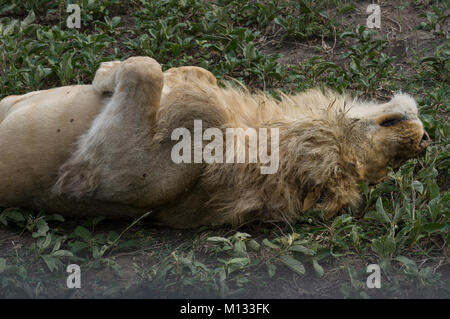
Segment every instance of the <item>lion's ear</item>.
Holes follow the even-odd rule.
[[[408,94],[400,92],[396,93],[393,97],[393,98],[387,103],[392,105],[395,107],[399,107],[403,111],[408,111],[417,114],[417,104],[413,97]]]
[[[381,109],[384,114],[390,114],[392,113],[405,115],[409,117],[417,117],[418,113],[417,104],[413,97],[405,93],[396,93],[389,102],[386,103],[381,106]]]

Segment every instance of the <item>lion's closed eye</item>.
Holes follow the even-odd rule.
[[[401,114],[396,114],[394,115],[389,115],[383,116],[377,119],[378,124],[381,126],[385,127],[389,127],[395,125],[404,121],[407,120],[407,117]]]

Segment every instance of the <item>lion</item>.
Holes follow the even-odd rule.
[[[331,91],[314,89],[276,99],[262,92],[252,93],[241,87],[219,87],[213,74],[203,68],[192,66],[173,68],[163,72],[159,63],[150,57],[131,57],[124,61],[104,62],[97,71],[91,85],[74,85],[33,92],[24,95],[7,97],[0,101],[0,207],[20,207],[72,216],[139,217],[148,211],[154,223],[180,228],[225,224],[238,225],[255,221],[270,222],[291,222],[308,209],[322,210],[327,218],[331,218],[346,208],[356,205],[360,198],[359,183],[375,184],[387,179],[388,167],[397,168],[407,160],[418,155],[430,144],[430,139],[419,118],[415,100],[406,93],[398,93],[387,103],[364,101]],[[177,162],[173,160],[174,147],[180,142],[172,137],[175,129],[183,128],[194,135],[196,120],[201,120],[203,130],[212,129],[220,133],[229,128],[243,128],[231,138],[241,141],[247,151],[250,144],[246,128],[271,129],[262,148],[268,155],[278,153],[277,172],[263,175],[260,169],[265,163],[248,160],[231,162],[211,161]],[[227,143],[223,154],[237,146]],[[194,153],[199,146],[191,146]],[[207,147],[203,142],[200,152]]]

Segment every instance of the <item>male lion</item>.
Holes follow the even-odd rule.
[[[173,68],[163,73],[159,64],[150,57],[133,57],[123,61],[102,63],[91,85],[68,86],[7,97],[0,102],[0,207],[18,206],[70,215],[105,215],[113,217],[139,216],[149,210],[155,222],[179,228],[185,228],[208,224],[240,224],[251,221],[291,221],[303,211],[312,208],[323,210],[329,218],[345,207],[356,203],[359,197],[358,181],[376,184],[386,178],[388,166],[396,168],[423,150],[430,142],[417,113],[416,102],[407,94],[397,94],[388,103],[380,104],[355,100],[343,95],[315,90],[283,97],[278,101],[261,93],[253,95],[242,89],[219,88],[213,75],[206,70],[196,67]],[[275,142],[261,147],[270,155],[278,146],[279,156],[278,170],[272,174],[262,174],[260,168],[264,164],[251,162],[246,158],[245,163],[189,162],[176,163],[171,156],[173,147],[179,142],[171,138],[175,128],[185,128],[194,134],[194,120],[201,120],[203,129],[216,128],[221,132],[228,128],[278,128],[279,140],[269,134],[268,139]],[[237,133],[237,139],[247,139],[243,130]]]

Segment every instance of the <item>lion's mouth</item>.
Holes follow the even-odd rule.
[[[427,132],[425,130],[424,133],[420,142],[419,143],[419,147],[422,149],[426,148],[429,144],[430,146],[431,140]]]
[[[411,147],[407,147],[398,151],[395,155],[392,160],[389,164],[393,169],[397,169],[403,165],[406,161],[410,159],[420,155],[431,143],[431,139],[428,134],[425,130],[421,138],[418,142],[416,147],[412,148]]]

